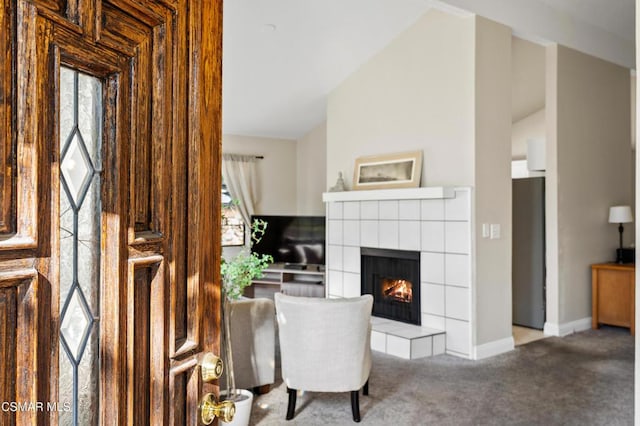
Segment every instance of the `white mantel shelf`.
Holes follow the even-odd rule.
[[[423,199],[440,199],[455,198],[454,187],[423,187],[421,188],[409,188],[397,189],[375,190],[359,190],[339,192],[327,192],[323,193],[323,202],[329,202],[352,201],[383,200],[400,200]]]

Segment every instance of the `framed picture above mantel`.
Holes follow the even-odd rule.
[[[422,170],[422,151],[408,152],[360,157],[356,159],[355,166],[353,184],[353,190],[359,190],[387,189],[398,188],[415,188],[420,186],[420,182]]]

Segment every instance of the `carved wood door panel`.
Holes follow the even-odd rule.
[[[220,235],[221,46],[222,0],[0,0],[0,366],[0,424],[199,424],[198,403],[203,393],[217,391],[216,384],[202,383],[198,363],[205,352],[219,353]]]

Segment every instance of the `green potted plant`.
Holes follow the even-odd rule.
[[[249,247],[244,247],[239,253],[229,260],[221,259],[222,299],[223,344],[226,367],[226,394],[223,398],[233,401],[236,406],[236,416],[232,424],[248,424],[253,394],[249,391],[236,389],[234,373],[230,326],[233,314],[232,310],[233,306],[232,302],[239,299],[243,294],[244,289],[252,284],[253,279],[262,277],[264,270],[274,261],[270,255],[261,255],[253,252],[249,249],[261,240],[266,230],[267,224],[264,220],[255,220],[251,225],[251,243]]]

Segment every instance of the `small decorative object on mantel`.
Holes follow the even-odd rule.
[[[362,157],[357,158],[355,164],[353,189],[358,190],[405,188],[415,188],[420,186],[420,182],[422,170],[422,151],[414,151],[410,152]]]
[[[339,172],[336,184],[329,189],[329,192],[340,192],[347,191],[343,177],[343,176],[342,172]]]
[[[623,223],[628,223],[633,222],[633,218],[632,211],[630,206],[611,206],[609,212],[609,223],[618,223],[619,225],[618,229],[619,233],[619,247],[616,251],[616,263],[622,264],[631,262],[630,256],[636,257],[629,251],[625,252],[626,249],[623,249]]]

